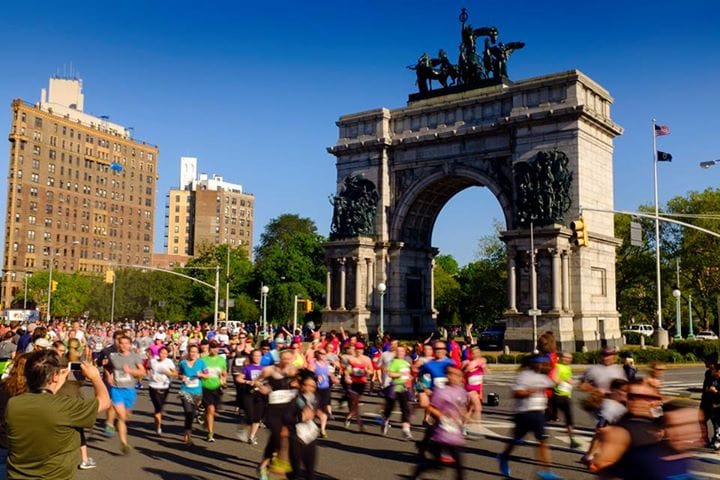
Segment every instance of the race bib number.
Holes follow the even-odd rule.
[[[449,380],[445,377],[436,377],[433,381],[433,386],[436,388],[443,388],[447,385],[448,381]]]
[[[366,370],[361,368],[353,368],[352,371],[352,376],[357,377],[361,377],[366,376]]]
[[[195,388],[199,387],[200,383],[198,378],[194,377],[196,378],[185,378],[185,379],[184,383],[186,387],[191,388]]]
[[[484,384],[483,383],[483,381],[484,375],[480,374],[475,374],[477,375],[472,375],[468,377],[468,385],[476,386]]]
[[[131,375],[121,370],[116,370],[115,373],[115,379],[116,383],[119,382],[123,382],[132,380],[132,379]]]
[[[404,382],[408,381],[411,377],[410,372],[411,372],[410,368],[402,368],[399,372],[401,376],[398,378]]]
[[[207,371],[209,378],[219,378],[222,371],[222,369],[215,367],[209,367],[208,366]]]
[[[531,395],[527,400],[527,410],[545,410],[547,403],[547,398],[543,395]]]
[[[557,387],[558,392],[568,393],[572,391],[572,386],[570,383],[566,382],[560,382]]]
[[[161,384],[165,384],[167,381],[167,376],[163,374],[159,373],[154,373],[152,377],[153,382],[156,383]]]
[[[234,362],[234,365],[238,367],[240,367],[244,365],[245,363],[245,358],[241,358],[236,358]]]
[[[296,394],[296,390],[278,390],[276,391],[271,391],[268,397],[269,404],[283,404],[291,402],[295,398]]]
[[[260,375],[261,374],[261,370],[252,370],[250,373],[251,381],[255,381]]]

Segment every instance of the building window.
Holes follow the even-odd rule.
[[[35,251],[35,245],[33,244],[28,244],[27,247],[27,252],[30,253],[34,253]]]

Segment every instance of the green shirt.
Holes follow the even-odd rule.
[[[555,386],[554,391],[555,395],[559,396],[570,397],[572,392],[572,386],[569,382],[572,377],[572,371],[571,366],[559,363],[556,366],[557,372],[557,376],[556,374],[558,384]]]
[[[407,385],[411,378],[411,364],[404,359],[394,358],[388,366],[388,373],[401,374],[401,376],[392,378],[393,387],[395,392],[403,392],[407,390]]]
[[[223,357],[218,355],[212,356],[208,355],[202,358],[206,365],[206,371],[209,375],[209,377],[201,379],[203,389],[210,390],[216,390],[222,386],[221,378],[221,373],[227,370],[227,366],[226,359]]]
[[[8,479],[29,479],[62,480],[73,479],[76,475],[80,442],[79,428],[90,428],[94,425],[98,411],[98,402],[96,398],[88,399],[45,393],[26,393],[9,399],[6,414],[6,419],[9,449],[8,466]]]

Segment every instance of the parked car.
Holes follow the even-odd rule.
[[[654,333],[654,329],[651,325],[647,324],[634,324],[622,331],[625,333],[630,333],[639,334],[648,337],[652,336]]]
[[[484,350],[501,350],[504,346],[504,338],[506,327],[505,323],[496,323],[481,332],[479,336],[478,343],[479,347]]]
[[[710,331],[701,331],[694,336],[698,340],[718,340],[718,337],[714,332]]]

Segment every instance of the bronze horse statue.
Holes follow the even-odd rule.
[[[406,67],[416,71],[418,88],[420,93],[425,93],[432,89],[432,81],[436,79],[443,87],[447,87],[456,83],[458,77],[458,73],[455,67],[449,60],[445,51],[441,49],[437,58],[431,58],[426,52],[419,58],[417,64]],[[448,79],[453,80],[449,85]],[[440,67],[438,70],[434,67]]]

